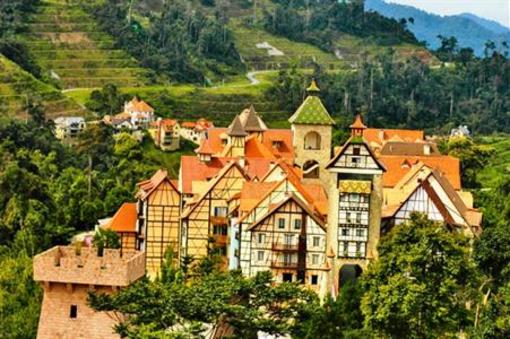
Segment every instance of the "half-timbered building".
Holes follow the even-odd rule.
[[[248,276],[254,276],[257,272],[270,270],[277,281],[298,281],[318,290],[321,284],[327,277],[325,273],[330,271],[326,261],[326,229],[323,217],[303,200],[294,194],[289,194],[277,204],[273,205],[267,213],[256,221],[245,230],[246,235],[244,239],[249,237],[251,241],[244,241],[243,245],[247,247],[242,249],[246,255],[242,267],[243,273]]]
[[[137,195],[138,201],[137,205],[138,221],[137,229],[138,235],[138,249],[145,251],[146,265],[146,269],[149,275],[154,276],[158,273],[165,256],[165,252],[170,248],[177,253],[180,249],[179,238],[179,232],[181,204],[181,195],[177,188],[175,183],[170,180],[167,172],[163,170],[159,170],[148,180],[138,183],[138,191]]]
[[[243,185],[249,178],[237,161],[231,161],[219,172],[217,176],[210,181],[208,186],[202,194],[195,200],[188,202],[187,207],[183,212],[181,223],[181,258],[185,256],[190,256],[197,259],[208,255],[213,251],[225,257],[225,262],[228,254],[229,216],[228,202],[237,194],[240,193]]]

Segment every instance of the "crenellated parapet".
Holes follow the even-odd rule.
[[[57,246],[35,256],[33,261],[34,277],[35,281],[55,283],[64,283],[103,286],[116,286],[120,287],[127,286],[145,274],[145,253],[138,251],[122,251],[118,249],[104,249],[102,256],[98,255],[97,248],[84,247],[79,249],[73,246]]]

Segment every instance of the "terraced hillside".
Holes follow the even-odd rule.
[[[31,17],[27,23],[28,31],[20,37],[27,45],[36,61],[47,74],[51,78],[64,89],[100,87],[108,83],[113,83],[119,86],[137,86],[146,83],[146,70],[140,68],[136,60],[131,57],[124,51],[114,47],[114,39],[98,29],[93,19],[79,7],[74,0],[43,0],[36,14]]]
[[[251,85],[248,80],[241,76],[220,87],[199,88],[189,85],[155,86],[147,86],[134,88],[130,87],[120,88],[121,92],[136,95],[149,102],[155,109],[158,115],[176,118],[183,120],[204,117],[211,119],[219,126],[229,124],[235,115],[252,103],[259,113],[264,116],[265,120],[273,126],[278,126],[282,123],[286,123],[290,113],[282,110],[278,102],[268,100],[265,94],[270,87],[276,72],[262,72],[255,75],[259,83]],[[71,97],[82,104],[86,103],[92,90],[87,88],[66,93]]]
[[[87,115],[86,111],[72,99],[64,96],[61,92],[53,87],[38,80],[28,73],[23,70],[16,64],[12,62],[0,54],[0,115],[9,117],[26,118],[26,105],[29,100],[34,100],[41,103],[44,107],[47,118],[54,118],[58,116]]]

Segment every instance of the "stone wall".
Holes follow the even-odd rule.
[[[114,326],[120,319],[114,313],[97,312],[89,307],[87,303],[88,286],[80,285],[68,285],[60,283],[52,283],[44,285],[44,294],[39,322],[37,339],[58,339],[99,338],[103,339],[116,338],[121,338],[114,331]],[[99,287],[95,291],[99,293],[112,293],[112,287]],[[76,306],[76,317],[71,319],[71,305]]]
[[[97,248],[82,247],[78,255],[75,247],[71,246],[57,246],[34,257],[33,265],[34,271],[34,280],[44,282],[54,282],[78,284],[108,286],[127,286],[145,274],[145,253],[137,251],[123,251],[121,256],[120,250],[114,249],[105,249],[102,257],[97,255]]]

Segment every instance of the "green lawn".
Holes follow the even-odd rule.
[[[146,137],[143,142],[142,146],[144,158],[152,162],[159,164],[162,168],[167,169],[169,173],[171,178],[177,178],[179,175],[180,160],[182,155],[190,155],[195,154],[193,150],[197,147],[197,146],[186,141],[181,141],[181,149],[174,151],[169,151],[165,152],[155,147],[155,145],[153,141],[150,137]]]

